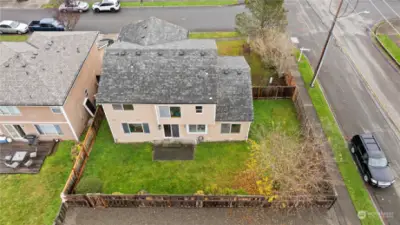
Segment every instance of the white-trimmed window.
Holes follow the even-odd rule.
[[[161,118],[180,118],[181,116],[181,110],[179,106],[159,106],[159,114]]]
[[[229,133],[235,134],[240,133],[241,125],[241,124],[222,123],[221,126],[221,134],[231,134]]]
[[[38,125],[34,125],[40,135],[63,135],[63,133],[59,125],[51,124],[40,124]]]
[[[0,115],[20,115],[20,113],[19,109],[15,106],[0,106]]]
[[[51,111],[55,114],[61,114],[62,112],[60,107],[56,106],[57,107],[50,107]]]
[[[188,125],[187,126],[187,131],[188,133],[201,134],[206,134],[207,132],[207,125],[201,124],[190,124]]]
[[[203,107],[201,106],[195,106],[196,112],[196,113],[200,113],[199,114],[203,112]]]
[[[116,110],[132,111],[134,110],[134,108],[132,104],[112,104],[113,109]]]
[[[148,123],[122,123],[122,127],[125,134],[136,133],[150,133],[149,127]]]

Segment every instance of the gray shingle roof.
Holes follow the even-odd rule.
[[[218,57],[215,40],[188,40],[175,40],[167,43],[163,41],[149,46],[144,46],[139,43],[128,42],[123,40],[133,40],[125,37],[107,48],[103,60],[103,73],[96,98],[97,103],[164,104],[217,104],[216,121],[253,121],[253,116],[250,69],[244,57]],[[157,28],[160,24],[158,20],[150,19],[145,22],[148,30],[152,30],[152,20]],[[167,30],[156,28],[164,32],[172,32]]]
[[[34,32],[27,42],[0,42],[0,105],[63,105],[71,87],[98,34],[97,32]]]
[[[160,19],[154,17],[150,17],[150,18],[136,23],[132,23],[125,26],[121,29],[119,37],[120,41],[128,42],[146,46],[151,45],[183,40],[188,38],[189,31],[184,28]]]
[[[250,68],[244,57],[218,57],[217,69],[218,79],[217,104],[216,109],[216,121],[253,121],[253,116],[252,87],[250,73]]]

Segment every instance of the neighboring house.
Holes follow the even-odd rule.
[[[94,95],[97,90],[97,84],[96,75],[101,74],[101,59],[103,50],[99,50],[96,45],[97,32],[34,32],[26,42],[0,42],[0,134],[8,136],[18,140],[23,138],[25,134],[34,134],[39,135],[40,140],[62,139],[67,140],[77,140],[87,124],[87,120],[95,111]]]
[[[103,61],[103,70],[97,96],[97,103],[102,105],[115,142],[142,142],[168,139],[216,141],[247,140],[251,123],[253,119],[253,111],[250,69],[244,57],[221,57],[217,55],[217,48],[215,40],[188,39],[188,31],[181,27],[153,17],[146,20],[131,24],[122,28],[117,42],[106,49]]]

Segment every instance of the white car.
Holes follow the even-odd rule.
[[[28,25],[26,24],[15,21],[9,20],[5,20],[0,22],[0,34],[6,33],[13,34],[11,33],[18,34],[24,34],[28,32],[29,30]]]
[[[87,11],[89,8],[89,4],[87,2],[77,1],[72,1],[71,4],[67,5],[64,3],[62,3],[59,7],[59,11],[64,12],[77,12],[81,13]]]
[[[97,2],[93,4],[92,8],[96,13],[104,11],[109,11],[114,12],[119,11],[120,7],[120,4],[118,0],[104,0],[101,2]]]

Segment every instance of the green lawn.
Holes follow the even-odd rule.
[[[395,58],[398,63],[400,63],[400,49],[398,45],[387,35],[379,34],[377,36],[379,40],[388,52]]]
[[[60,143],[57,151],[47,158],[39,174],[31,175],[0,175],[0,224],[5,225],[23,225],[27,224],[32,225],[48,225],[52,224],[61,203],[60,194],[71,170],[72,164],[70,157],[70,148],[75,144],[70,141],[65,141]]]
[[[240,34],[236,32],[192,32],[189,34],[189,38],[194,39],[210,39],[225,38],[229,38],[240,37]]]
[[[140,144],[114,144],[107,122],[103,121],[101,127],[85,170],[84,176],[89,177],[98,177],[104,182],[103,191],[105,193],[121,192],[122,193],[136,193],[142,190],[155,194],[192,194],[199,190],[203,190],[208,186],[215,184],[222,188],[231,186],[235,176],[245,168],[245,163],[249,156],[249,150],[246,142],[210,143],[202,143],[198,145],[195,154],[195,160],[191,161],[185,161],[153,162],[151,144],[146,143]],[[254,106],[256,119],[252,126],[257,127],[257,124],[269,126],[274,123],[281,124],[283,128],[298,129],[298,123],[293,104],[290,100],[277,100],[275,101],[255,101]]]
[[[350,196],[357,211],[364,211],[369,212],[368,216],[360,222],[363,224],[375,224],[373,225],[381,224],[381,222],[374,206],[370,199],[370,198],[358,171],[353,161],[352,157],[345,140],[343,137],[325,98],[317,81],[314,88],[308,88],[313,75],[313,71],[306,57],[302,57],[302,59],[298,64],[299,70],[306,84],[314,106],[320,119],[324,131],[333,150],[335,158]],[[299,50],[296,53],[297,59],[299,56]]]
[[[0,35],[0,41],[9,42],[21,42],[25,41],[30,37],[27,35]]]

